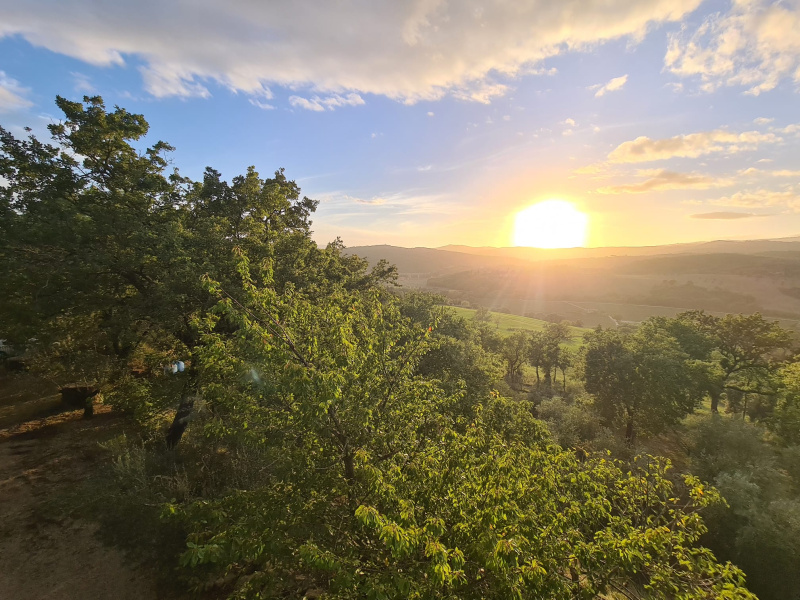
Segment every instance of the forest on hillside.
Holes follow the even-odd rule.
[[[84,509],[136,557],[150,561],[183,597],[379,599],[423,598],[791,599],[800,597],[800,366],[795,335],[759,313],[716,316],[697,309],[614,329],[593,328],[578,339],[565,323],[542,324],[540,329],[501,332],[485,308],[469,319],[457,315],[440,296],[399,288],[396,268],[348,254],[339,239],[322,248],[311,240],[311,219],[316,206],[281,169],[265,179],[253,167],[228,182],[210,166],[198,182],[170,167],[168,143],[141,146],[149,127],[144,117],[89,96],[78,102],[57,98],[65,120],[49,126],[49,142],[0,130],[0,333],[6,344],[5,368],[25,369],[72,391],[89,417],[99,401],[126,419],[127,431],[107,445],[108,464],[87,482]]]

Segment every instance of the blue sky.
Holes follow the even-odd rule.
[[[588,245],[641,245],[727,238],[800,236],[800,0],[716,2],[694,0],[520,1],[515,3],[430,0],[356,2],[209,0],[100,4],[91,0],[0,0],[0,124],[17,133],[27,124],[40,134],[59,114],[53,102],[56,93],[76,100],[86,93],[145,115],[152,127],[147,142],[163,139],[177,148],[171,159],[184,175],[199,177],[206,164],[233,178],[252,164],[265,176],[281,167],[321,204],[314,221],[315,238],[323,243],[340,235],[347,245],[386,243],[408,246],[510,245],[516,212],[550,197],[568,200],[590,216]]]

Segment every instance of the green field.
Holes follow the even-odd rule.
[[[512,332],[521,330],[528,331],[542,331],[547,324],[546,321],[511,314],[495,312],[491,312],[491,322],[497,326],[500,334],[504,336],[510,335]],[[577,347],[581,345],[583,334],[591,330],[586,328],[570,327],[573,338],[566,346]],[[467,320],[472,320],[477,310],[458,307],[449,307],[454,311],[456,315],[460,316]]]

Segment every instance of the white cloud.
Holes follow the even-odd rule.
[[[30,107],[34,104],[25,97],[29,92],[29,89],[22,87],[18,81],[6,75],[6,72],[0,70],[0,112],[9,112]]]
[[[325,111],[325,107],[317,100],[310,100],[297,96],[290,96],[289,103],[293,106],[301,108],[312,111],[323,112]]]
[[[436,116],[435,115],[435,113],[431,111],[429,111],[428,113],[427,111],[427,116],[430,117]]]
[[[774,121],[774,118],[769,118],[762,117],[758,118],[755,118],[753,122],[758,125],[766,125]]]
[[[774,89],[783,79],[791,79],[800,84],[800,1],[796,0],[777,1],[763,0],[738,0],[733,2],[728,13],[713,13],[696,29],[683,28],[677,33],[671,34],[665,60],[666,69],[680,76],[698,78],[703,91],[712,91],[722,86],[745,86],[747,94],[756,95]]]
[[[609,92],[621,90],[627,82],[628,76],[626,73],[625,75],[618,77],[612,79],[605,84],[598,84],[590,87],[589,89],[596,89],[595,97],[601,97]]]
[[[263,101],[258,100],[254,98],[250,98],[249,103],[261,109],[266,110],[270,110],[275,109],[275,106]]]
[[[316,95],[310,99],[292,95],[289,99],[290,105],[308,110],[320,112],[327,110],[335,110],[336,107],[362,105],[366,103],[359,94],[351,93],[344,96],[336,94],[322,98]]]
[[[96,89],[92,83],[88,75],[78,72],[71,72],[70,74],[73,78],[73,87],[76,92],[88,94],[92,94],[96,92]]]
[[[334,215],[351,219],[355,217],[363,217],[368,205],[372,215],[381,215],[394,219],[401,216],[422,215],[447,215],[456,214],[463,210],[463,205],[455,199],[439,194],[416,194],[412,191],[401,193],[385,193],[367,196],[355,195],[345,192],[335,191],[316,195],[323,204],[320,210],[328,215]]]
[[[551,74],[553,70],[542,67],[545,59],[570,51],[579,51],[607,41],[625,38],[638,42],[656,24],[677,21],[697,8],[701,0],[610,0],[600,3],[587,3],[583,0],[507,2],[503,1],[383,0],[367,3],[318,2],[311,0],[272,2],[197,0],[191,2],[167,3],[155,0],[108,3],[99,11],[95,0],[28,0],[21,2],[4,1],[0,37],[17,35],[34,45],[99,66],[121,66],[129,61],[141,64],[145,88],[155,96],[207,96],[212,82],[256,96],[264,84],[282,86],[307,99],[308,94],[377,94],[408,103],[450,95],[484,103],[508,92],[508,78],[532,73]]]

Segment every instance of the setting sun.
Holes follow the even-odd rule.
[[[516,217],[513,239],[514,246],[526,246],[544,248],[558,248],[579,247],[585,244],[586,234],[588,223],[588,216],[575,208],[570,202],[555,199],[541,202],[519,212]]]

